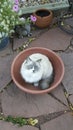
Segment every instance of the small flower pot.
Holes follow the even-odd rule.
[[[58,87],[58,86],[61,82],[63,78],[64,74],[64,65],[60,57],[54,52],[49,49],[44,48],[40,47],[33,47],[29,49],[27,49],[21,52],[17,55],[13,61],[12,65],[11,66],[11,75],[13,80],[17,87],[19,87],[22,91],[33,94],[42,94],[47,93],[51,91],[57,87]],[[34,53],[40,53],[46,55],[50,60],[53,66],[54,70],[54,79],[52,83],[48,88],[44,90],[40,90],[39,87],[36,87],[31,84],[25,82],[22,77],[20,73],[20,69],[23,62],[29,55],[33,54]]]
[[[48,27],[51,23],[53,18],[53,14],[51,10],[45,9],[40,9],[36,10],[33,14],[33,16],[35,16],[37,20],[36,19],[35,25],[40,28],[44,28]]]
[[[9,41],[9,37],[5,37],[1,40],[0,47],[0,52],[2,50],[8,45]]]

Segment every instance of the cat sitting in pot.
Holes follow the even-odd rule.
[[[20,73],[22,77],[25,81],[25,82],[33,84],[36,88],[37,86],[41,89],[45,89],[49,88],[51,83],[52,83],[53,79],[53,67],[51,62],[47,56],[40,53],[36,53],[32,54],[28,57],[26,58],[22,64],[20,69]]]

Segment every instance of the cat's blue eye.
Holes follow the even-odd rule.
[[[33,65],[27,65],[27,68],[28,70],[33,68]]]

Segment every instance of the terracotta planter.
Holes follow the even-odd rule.
[[[51,10],[45,9],[40,9],[36,10],[33,14],[33,17],[34,15],[37,19],[35,23],[36,26],[40,28],[45,28],[49,26],[52,21],[53,17],[53,14]]]
[[[40,94],[47,93],[51,91],[57,87],[58,87],[58,86],[62,80],[64,75],[64,65],[61,59],[57,54],[52,51],[48,49],[44,48],[32,47],[34,48],[27,49],[18,54],[13,61],[11,68],[11,75],[14,82],[17,86],[18,87],[25,92],[33,94]],[[53,64],[54,72],[55,76],[54,74],[54,80],[53,82],[48,89],[43,90],[37,89],[40,87],[36,88],[32,85],[25,82],[22,78],[20,73],[20,69],[21,65],[26,58],[27,57],[32,54],[34,53],[41,53],[47,56],[48,56],[52,63]]]

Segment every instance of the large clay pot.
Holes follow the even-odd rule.
[[[27,49],[21,52],[17,55],[13,61],[11,68],[11,75],[13,80],[17,87],[18,87],[25,92],[33,94],[42,94],[47,93],[51,91],[57,87],[58,87],[58,86],[61,82],[63,78],[64,74],[64,65],[61,59],[57,54],[50,50],[45,48],[35,47],[31,47],[33,48]],[[26,58],[30,55],[34,53],[40,53],[45,55],[49,58],[52,63],[54,70],[54,80],[48,89],[42,90],[39,89],[39,87],[35,87],[31,84],[25,82],[22,77],[20,73],[20,71],[21,65]]]
[[[53,18],[53,14],[51,10],[45,9],[40,9],[36,10],[33,14],[33,17],[34,15],[37,19],[35,23],[36,26],[40,28],[44,28],[48,27],[51,23]]]

